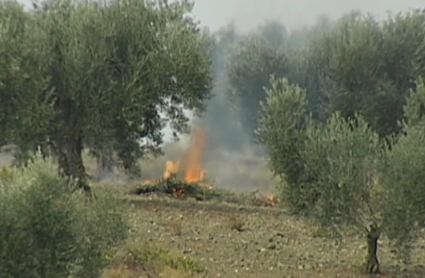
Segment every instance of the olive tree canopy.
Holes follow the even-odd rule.
[[[418,90],[412,91],[404,109],[409,125],[403,125],[404,134],[398,136],[391,149],[387,149],[380,137],[360,115],[347,119],[338,112],[331,115],[324,123],[316,121],[307,111],[306,91],[295,85],[290,85],[286,79],[272,79],[270,89],[266,90],[267,96],[266,100],[262,105],[262,112],[257,133],[260,141],[268,151],[270,167],[281,179],[281,196],[287,206],[295,213],[306,216],[330,231],[332,235],[339,235],[347,228],[366,236],[367,244],[366,270],[371,273],[379,272],[379,262],[377,258],[377,247],[381,232],[386,232],[389,238],[399,251],[406,251],[416,237],[417,233],[425,222],[425,200],[423,196],[424,184],[423,164],[425,157],[423,142],[425,135],[423,116],[425,109],[425,90],[422,81],[418,81]],[[399,252],[407,261],[408,253]]]
[[[94,2],[63,0],[51,0],[42,4],[39,8],[27,12],[15,2],[1,2],[0,10],[0,128],[7,143],[13,143],[26,150],[33,150],[37,146],[47,142],[59,160],[60,168],[69,176],[78,177],[84,185],[86,177],[81,155],[84,146],[94,150],[114,150],[127,168],[132,166],[138,158],[148,151],[158,151],[163,140],[162,128],[168,122],[176,135],[188,130],[188,119],[183,109],[189,109],[199,113],[204,110],[204,100],[209,97],[211,83],[209,54],[211,41],[209,36],[200,30],[189,14],[193,5],[187,1],[181,1],[168,5],[152,1],[120,0],[104,2]]]

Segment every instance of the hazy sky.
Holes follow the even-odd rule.
[[[290,29],[299,26],[313,24],[319,15],[326,14],[333,18],[337,18],[346,13],[354,9],[372,13],[380,18],[385,17],[387,11],[395,12],[406,11],[412,8],[425,8],[425,0],[318,0],[195,0],[194,13],[202,24],[209,26],[212,31],[216,30],[230,21],[234,19],[239,30],[246,31],[268,19],[278,19],[284,23]]]
[[[213,31],[225,25],[230,21],[234,19],[239,30],[243,32],[248,30],[254,27],[268,19],[278,19],[284,23],[290,29],[299,26],[313,24],[319,15],[326,14],[335,19],[348,12],[354,9],[370,12],[380,17],[385,16],[387,11],[395,12],[406,11],[412,8],[425,8],[425,0],[194,0],[195,4],[194,13],[204,26],[205,24]],[[28,6],[32,0],[17,0]]]

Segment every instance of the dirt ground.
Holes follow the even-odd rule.
[[[165,272],[160,275],[146,275],[141,277],[181,278],[185,277],[260,278],[313,278],[318,277],[337,278],[371,277],[362,273],[360,268],[366,253],[365,239],[360,236],[346,235],[338,246],[323,237],[316,226],[290,215],[279,207],[262,207],[246,204],[223,202],[223,199],[210,201],[182,200],[155,194],[149,195],[127,195],[133,206],[132,215],[136,225],[135,234],[136,239],[160,249],[169,251],[172,256],[187,258],[199,263],[207,271],[189,276],[177,274],[177,272]],[[385,237],[380,240],[378,255],[380,260],[382,274],[374,277],[425,278],[425,230],[412,251],[412,260],[409,266],[402,265],[392,255]],[[140,277],[132,275],[124,275],[120,268],[115,274],[104,275],[109,278]],[[11,158],[2,155],[0,161],[1,166],[9,165]],[[88,169],[95,168],[92,164]]]
[[[365,242],[360,237],[346,236],[338,246],[320,236],[314,226],[295,218],[279,208],[234,205],[220,202],[188,200],[183,201],[166,197],[150,196],[131,196],[138,232],[141,238],[173,253],[188,257],[200,262],[207,269],[205,273],[195,277],[217,277],[230,278],[234,277],[295,278],[323,277],[327,278],[340,277],[370,277],[361,273],[360,267],[366,252]],[[382,274],[374,277],[425,277],[425,237],[421,237],[412,253],[412,264],[407,267],[398,264],[391,254],[385,238],[380,241],[379,252]]]

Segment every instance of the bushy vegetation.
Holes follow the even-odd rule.
[[[419,80],[417,90],[411,92],[404,110],[407,120],[402,125],[404,133],[396,138],[397,142],[387,154],[381,162],[380,169],[382,173],[382,183],[385,187],[388,194],[384,200],[387,202],[383,213],[384,225],[386,228],[386,233],[391,240],[395,249],[399,250],[400,257],[405,261],[409,260],[409,252],[417,237],[417,233],[421,228],[425,227],[425,198],[423,193],[425,189],[425,173],[424,169],[425,157],[425,148],[424,144],[425,136],[425,87],[423,81]]]
[[[203,32],[189,14],[193,5],[186,1],[170,5],[155,1],[109,1],[97,2],[54,0],[35,4],[37,8],[27,11],[15,1],[0,1],[0,127],[2,131],[1,144],[15,144],[24,162],[40,145],[44,156],[52,155],[56,157],[65,175],[78,178],[79,186],[88,190],[87,175],[82,160],[83,148],[89,149],[93,155],[110,160],[118,160],[127,173],[133,173],[138,159],[149,153],[159,153],[163,138],[162,129],[168,122],[175,136],[188,131],[188,118],[183,109],[199,113],[205,109],[203,101],[209,97],[211,80],[210,70],[211,60],[209,54],[211,41],[207,33]]]
[[[408,250],[416,238],[416,234],[423,226],[425,216],[423,190],[423,160],[425,156],[422,151],[424,100],[423,76],[425,55],[424,33],[425,13],[419,10],[390,16],[382,22],[369,15],[352,12],[333,22],[322,17],[312,29],[296,31],[269,50],[270,32],[256,32],[240,37],[228,62],[229,90],[239,89],[240,93],[229,100],[247,111],[235,116],[242,122],[247,118],[251,127],[257,127],[255,134],[259,143],[266,147],[270,168],[281,180],[280,195],[286,206],[294,213],[308,217],[328,229],[329,235],[339,236],[347,227],[366,235],[368,247],[366,266],[368,272],[379,272],[379,264],[376,254],[377,241],[382,233],[387,236],[404,261],[408,261]],[[247,47],[246,38],[256,41],[261,47]],[[260,80],[265,74],[270,77],[268,81]],[[258,62],[249,62],[259,57]],[[280,30],[286,32],[283,25]],[[275,37],[282,36],[275,32]]]
[[[379,272],[379,262],[376,256],[377,242],[382,231],[386,232],[399,255],[407,262],[409,248],[414,241],[416,232],[420,231],[425,221],[425,199],[421,193],[424,189],[423,163],[425,156],[422,145],[425,134],[422,116],[425,90],[422,81],[418,82],[417,91],[412,91],[404,109],[408,123],[401,126],[403,134],[391,137],[391,149],[387,145],[387,141],[383,141],[361,115],[346,119],[338,112],[334,113],[323,123],[316,120],[306,112],[307,104],[305,91],[283,79],[271,78],[272,85],[265,102],[258,132],[260,142],[267,146],[271,168],[282,180],[281,195],[287,205],[293,212],[308,216],[335,235],[340,235],[344,228],[350,228],[362,233],[366,232],[368,248],[366,263],[367,271],[373,273]]]
[[[130,226],[128,208],[121,196],[115,192],[106,190],[94,190],[91,199],[79,191],[73,191],[68,180],[57,175],[58,169],[49,161],[37,159],[24,168],[9,170],[10,174],[2,174],[0,181],[0,271],[1,277],[9,278],[20,277],[43,277],[47,278],[80,277],[97,277],[102,269],[107,265],[119,245],[128,237]]]
[[[359,112],[366,121],[382,138],[401,131],[398,121],[404,119],[403,108],[409,90],[416,87],[414,80],[423,75],[425,49],[423,45],[425,15],[423,11],[413,11],[408,13],[395,15],[382,22],[372,16],[354,12],[346,15],[334,22],[322,17],[311,29],[294,31],[279,44],[274,44],[273,49],[267,49],[271,42],[265,39],[266,31],[254,31],[248,35],[239,37],[228,63],[227,74],[229,79],[228,87],[232,92],[236,89],[241,91],[229,99],[236,104],[241,104],[241,108],[250,110],[235,116],[242,122],[249,117],[254,127],[259,117],[251,118],[261,110],[258,101],[264,101],[266,96],[263,87],[270,87],[267,77],[270,73],[280,77],[288,78],[289,82],[296,84],[305,89],[308,102],[308,111],[317,119],[324,121],[338,110],[344,118],[352,118]],[[264,30],[274,25],[269,23],[264,25]],[[283,37],[279,32],[275,32],[274,37]],[[256,41],[256,44],[248,44],[247,41]],[[256,106],[248,105],[251,100]],[[248,90],[243,87],[250,83]],[[281,32],[285,31],[283,26]]]

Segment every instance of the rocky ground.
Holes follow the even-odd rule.
[[[215,201],[180,200],[154,194],[131,197],[138,236],[145,242],[169,251],[173,254],[199,262],[206,270],[192,277],[257,277],[301,278],[314,277],[369,277],[361,272],[360,266],[365,255],[365,242],[359,237],[346,235],[339,245],[324,239],[319,230],[310,224],[295,218],[279,208],[238,205]],[[399,265],[391,254],[385,239],[380,241],[379,254],[383,274],[377,277],[425,277],[425,241],[420,239],[413,251],[412,263],[409,267]],[[161,277],[178,277],[171,274]]]

